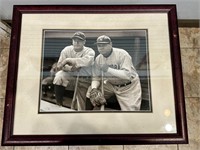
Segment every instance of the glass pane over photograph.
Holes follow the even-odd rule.
[[[67,112],[91,112],[104,111],[109,112],[118,111],[145,112],[152,112],[151,92],[148,53],[148,30],[145,29],[121,30],[56,30],[44,29],[43,32],[42,58],[41,75],[41,82],[39,105],[38,113]],[[72,38],[80,31],[85,35],[85,39],[84,47],[91,49],[94,51],[93,63],[91,63],[91,68],[85,72],[84,71],[85,66],[81,66],[82,62],[78,61],[79,70],[67,70],[63,67],[58,69],[59,64],[61,61],[61,53],[64,49],[68,49],[72,47],[73,54],[69,54],[75,59],[80,58],[84,59],[84,54],[79,55],[80,52],[74,52],[73,47],[75,38]],[[117,50],[125,51],[128,57],[123,56],[123,52],[115,55],[116,59],[112,61],[117,63],[111,65],[107,59],[113,59],[113,57],[99,57],[103,64],[107,64],[109,68],[118,70],[129,71],[129,63],[131,68],[138,78],[139,84],[133,84],[134,80],[133,81],[134,75],[130,80],[126,80],[119,76],[103,72],[100,68],[96,68],[98,56],[103,55],[100,51],[101,42],[99,42],[97,37],[102,37],[102,34],[109,38],[110,42],[104,43],[106,40],[102,44],[111,44],[112,54]],[[104,84],[99,86],[100,93],[103,93],[106,101],[102,109],[102,104],[94,106],[91,102],[90,94],[91,92],[91,84],[94,79],[95,81],[95,69],[100,73],[98,76],[101,84],[102,80]],[[56,74],[60,74],[57,72],[63,72],[70,75],[66,78],[62,78],[62,84],[57,84],[55,80]],[[60,92],[63,88],[55,90],[57,86],[63,86],[64,90],[62,93],[62,100],[60,103],[59,98]],[[139,95],[140,99],[134,102],[135,95]],[[129,107],[138,107],[135,109],[129,109]],[[128,105],[138,105],[136,106],[126,106]],[[127,61],[130,57],[131,62]],[[68,53],[66,57],[70,58]],[[122,101],[128,101],[127,104]],[[111,83],[112,87],[108,87]],[[101,72],[105,73],[102,76]],[[67,81],[67,84],[63,84]],[[70,82],[68,83],[68,78]]]

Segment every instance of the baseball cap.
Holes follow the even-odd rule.
[[[87,39],[86,38],[84,33],[82,32],[76,32],[72,37],[72,39],[77,38],[83,40]]]
[[[96,43],[94,44],[106,44],[111,43],[111,39],[107,36],[105,35],[101,35],[103,36],[99,36],[97,39]]]

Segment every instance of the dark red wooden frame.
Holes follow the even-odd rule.
[[[104,5],[87,5],[83,6],[79,5],[70,5],[66,6],[56,5],[53,6],[49,5],[45,5],[41,6],[37,5],[17,5],[19,6],[14,6],[13,13],[12,31],[9,61],[7,82],[6,97],[4,115],[3,129],[2,140],[2,145],[61,145],[123,145],[132,144],[130,145],[139,144],[181,144],[188,143],[187,127],[186,118],[184,95],[183,85],[182,70],[180,52],[179,40],[177,22],[176,5],[122,5],[118,6]],[[177,134],[113,134],[105,135],[107,134],[79,135],[13,135],[14,116],[15,102],[16,89],[16,85],[18,70],[19,49],[22,15],[28,13],[32,14],[35,13],[90,13],[95,15],[95,13],[109,14],[124,13],[167,13],[168,17],[170,41],[170,47],[173,77],[174,92],[175,106],[177,129]]]

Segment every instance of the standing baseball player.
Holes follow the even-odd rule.
[[[61,70],[56,73],[53,83],[55,87],[56,100],[58,105],[63,105],[63,98],[65,90],[68,86],[75,85],[76,80],[78,75],[78,85],[76,91],[77,91],[75,97],[77,101],[77,109],[80,110],[85,110],[85,107],[86,95],[89,85],[91,85],[91,78],[92,66],[94,62],[95,53],[93,49],[84,46],[86,42],[86,38],[84,33],[80,32],[76,32],[72,37],[72,45],[70,46],[65,47],[61,52],[57,65],[58,70]]]
[[[103,35],[99,37],[98,37],[96,42],[98,50],[100,54],[96,57],[93,72],[93,78],[89,92],[87,94],[90,99],[90,101],[93,106],[105,104],[101,97],[100,100],[94,98],[99,96],[99,92],[102,85],[101,84],[103,84],[104,96],[107,101],[114,93],[116,97],[122,111],[136,111],[140,110],[141,102],[141,87],[139,77],[133,65],[131,56],[124,50],[122,49],[112,47],[112,43],[110,38],[107,36]],[[87,109],[91,109],[91,105],[88,105],[88,98],[87,100]],[[104,79],[103,83],[102,83],[102,74],[102,70],[103,72],[103,79]]]

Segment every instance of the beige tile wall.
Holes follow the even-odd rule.
[[[33,146],[29,147],[25,146],[24,147],[20,146],[10,147],[0,147],[0,150],[199,150],[200,148],[200,28],[179,28],[180,41],[181,47],[181,52],[182,62],[185,93],[186,108],[188,125],[189,140],[189,144],[183,145],[184,144],[174,145],[143,145],[143,146],[126,145],[112,146],[114,145],[106,146],[97,146],[99,145],[93,146]],[[8,59],[9,51],[9,42],[10,38],[6,32],[0,29],[0,129],[2,129],[2,124],[4,104],[5,96],[6,80]],[[10,32],[10,29],[8,28],[0,22],[0,26]],[[3,131],[0,130],[0,136]]]

